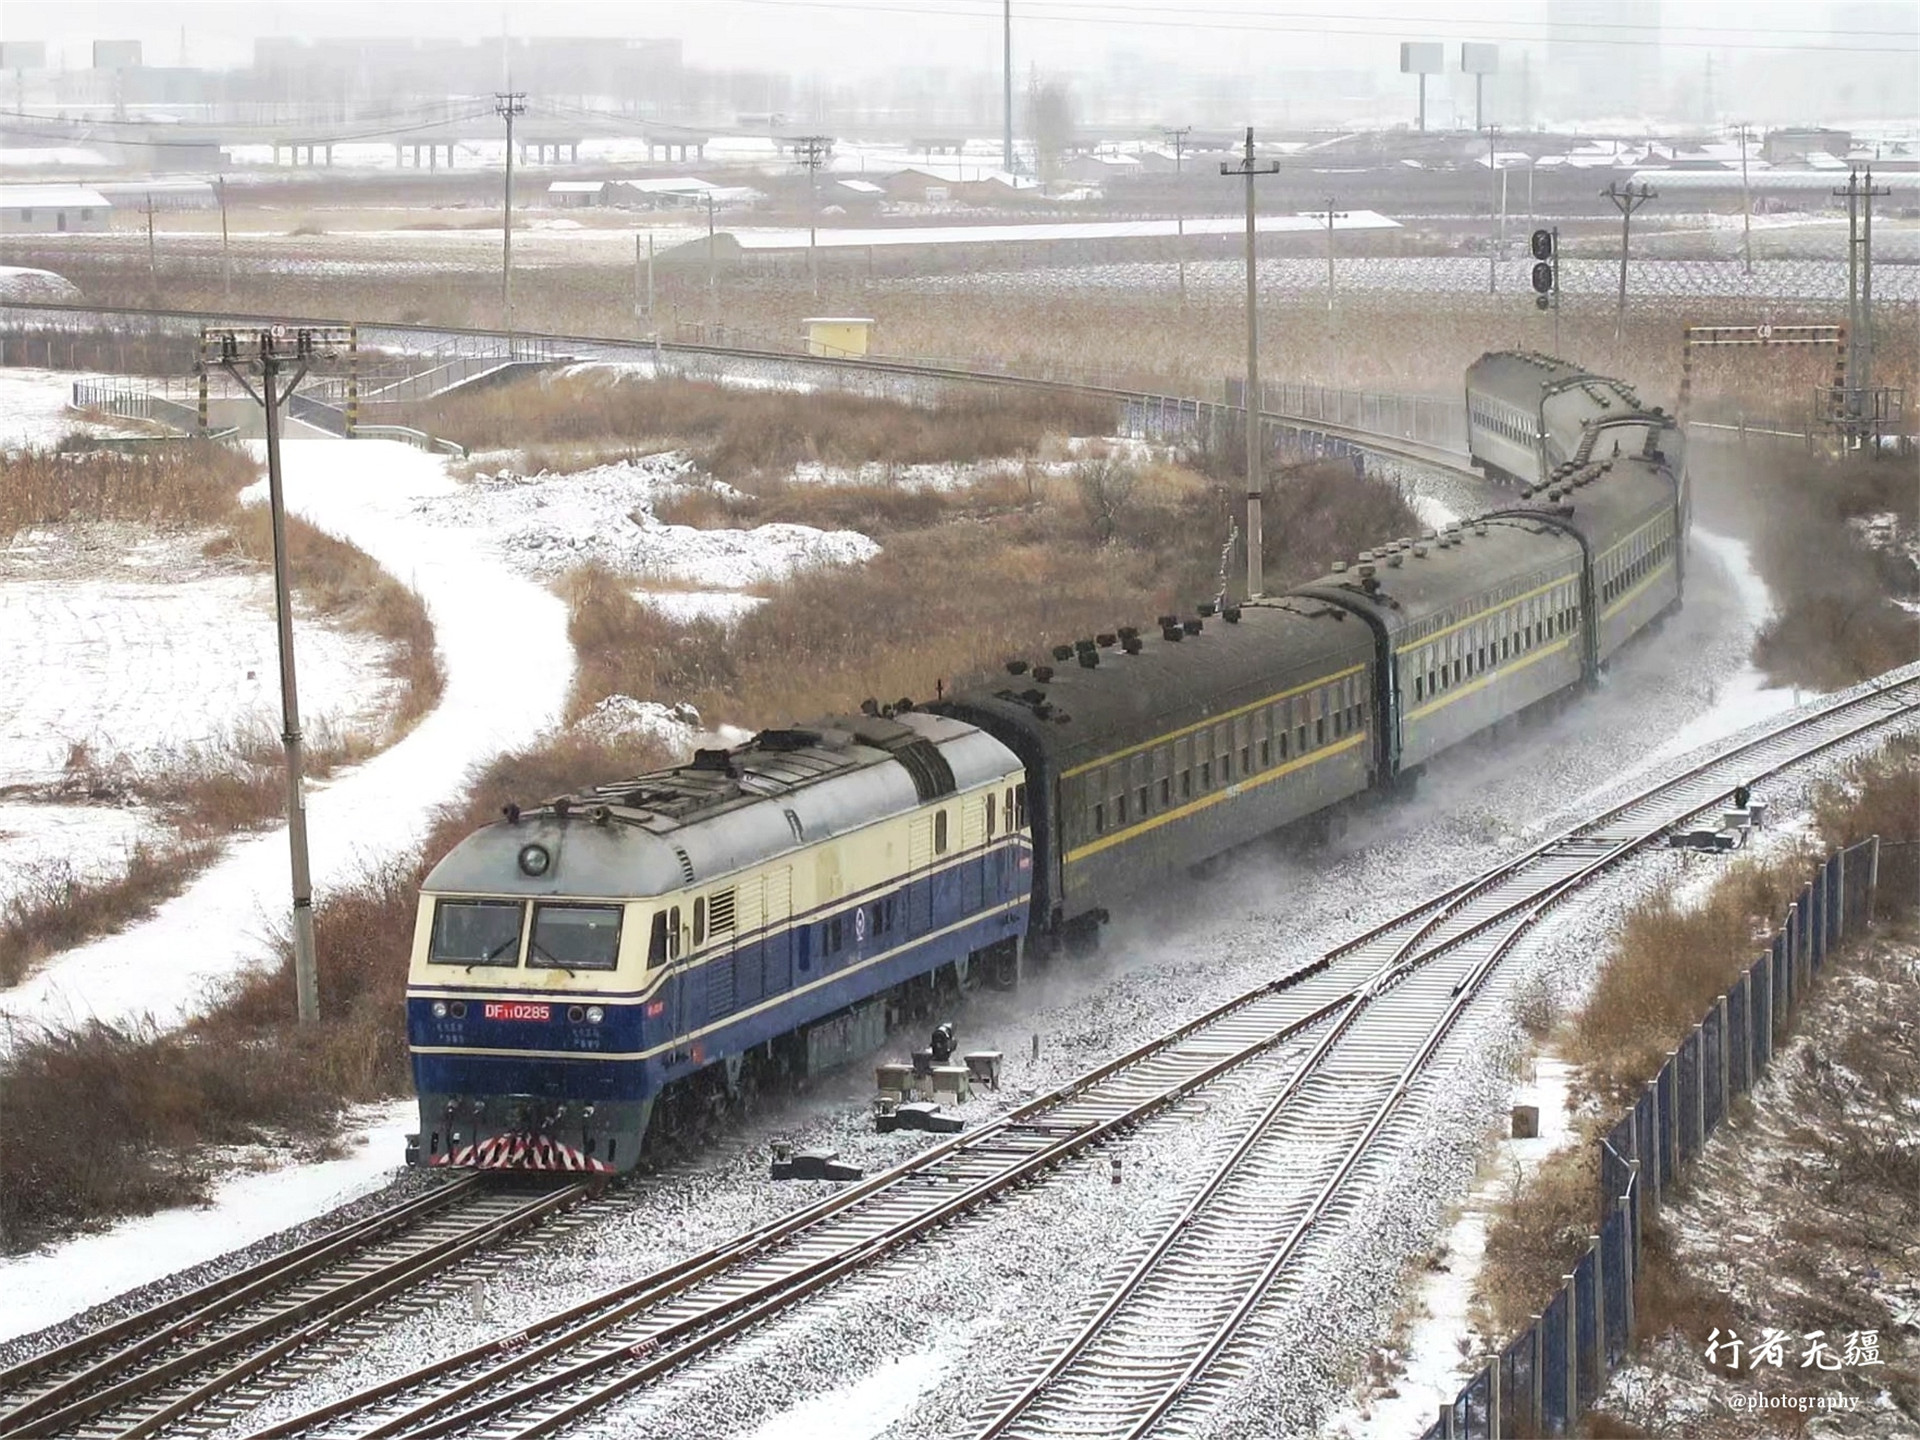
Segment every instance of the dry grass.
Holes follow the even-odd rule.
[[[836,465],[878,461],[900,464],[934,463],[1033,453],[1048,433],[1099,433],[1112,427],[1112,406],[1054,395],[965,389],[929,408],[832,392],[744,391],[706,382],[640,379],[602,372],[573,372],[454,395],[410,409],[404,422],[478,450],[566,445],[626,445],[636,454],[670,448],[687,448],[710,474],[733,483],[785,473],[804,460]]]
[[[1016,654],[1034,655],[1053,644],[1193,607],[1217,591],[1220,548],[1232,524],[1233,502],[1224,489],[1179,466],[1143,466],[1097,458],[1052,478],[1004,474],[948,492],[915,492],[915,510],[898,509],[881,554],[863,566],[805,572],[772,589],[768,600],[730,630],[708,621],[682,626],[633,601],[622,578],[596,567],[575,572],[565,584],[579,669],[570,710],[578,716],[609,694],[693,702],[705,717],[755,728],[855,708],[864,698],[923,700]],[[1330,558],[1412,529],[1417,523],[1392,487],[1355,477],[1350,465],[1304,466],[1276,477],[1269,490],[1268,573],[1285,584],[1319,572]],[[778,486],[767,505],[783,518],[821,526],[846,518],[848,501],[833,486]],[[924,510],[934,523],[910,524]]]
[[[1497,1334],[1512,1335],[1543,1304],[1585,1249],[1599,1217],[1597,1138],[1657,1074],[1667,1057],[1770,938],[1822,852],[1879,834],[1883,844],[1878,913],[1898,921],[1911,919],[1920,890],[1919,876],[1901,867],[1920,863],[1920,742],[1903,738],[1852,764],[1842,778],[1817,793],[1814,810],[1818,844],[1769,862],[1737,863],[1698,906],[1683,910],[1667,895],[1655,896],[1628,915],[1586,1006],[1562,1028],[1560,1049],[1580,1067],[1576,1089],[1598,1101],[1586,1110],[1578,1142],[1552,1155],[1499,1211],[1489,1228],[1479,1290]],[[1691,1282],[1668,1276],[1642,1292],[1641,1306],[1677,1325],[1693,1316],[1702,1300]]]
[[[190,878],[219,852],[210,842],[156,843],[141,841],[131,848],[122,869],[103,876],[87,876],[65,860],[46,862],[32,869],[0,906],[0,988],[12,986],[46,958],[96,936],[114,932],[151,914],[160,903],[181,891]]]
[[[225,525],[236,510],[236,493],[255,478],[259,468],[243,453],[225,445],[198,443],[131,455],[114,452],[0,451],[0,536],[10,536],[29,526],[87,521],[115,520],[140,523],[163,529]]]

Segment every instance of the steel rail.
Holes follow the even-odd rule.
[[[335,1275],[312,1263],[301,1270],[316,1292],[275,1304],[289,1282],[250,1287],[249,1301],[259,1302],[261,1313],[248,1319],[229,1303],[214,1316],[191,1315],[177,1325],[101,1361],[35,1397],[35,1415],[8,1425],[6,1440],[25,1440],[103,1426],[127,1439],[150,1434],[327,1334],[342,1321],[405,1293],[452,1260],[462,1258],[575,1203],[595,1187],[585,1182],[529,1197],[497,1214],[490,1207],[468,1223],[460,1223],[459,1207],[442,1205],[415,1214],[412,1227],[391,1227],[376,1238],[404,1244],[414,1228],[455,1221],[456,1229],[366,1269],[357,1268],[365,1244],[336,1256]],[[494,1194],[482,1184],[452,1186],[464,1199],[484,1205]],[[157,1392],[185,1380],[185,1390],[158,1395],[159,1405],[150,1404]],[[195,1339],[220,1320],[229,1322],[205,1339]]]
[[[1231,1309],[1144,1413],[1118,1434],[1134,1440],[1151,1430],[1211,1367],[1326,1215],[1332,1204],[1500,961],[1554,906],[1664,833],[1718,802],[1725,792],[1717,788],[1703,798],[1697,784],[1744,762],[1747,779],[1763,778],[1920,710],[1920,689],[1907,666],[1907,680],[1874,687],[1777,728],[1669,778],[1536,849],[1487,873],[1447,914],[1456,914],[1584,835],[1594,835],[1667,795],[1677,798],[1680,806],[1642,817],[1631,833],[1613,838],[1567,873],[1547,871],[1528,889],[1423,951],[1417,949],[1439,926],[1440,915],[1426,921],[1379,971],[1375,981],[1260,1114],[1206,1182],[1065,1346],[983,1425],[978,1440],[995,1440],[1010,1433],[1052,1434],[1036,1411],[1083,1357],[1089,1358],[1089,1383],[1109,1382],[1123,1363],[1127,1336],[1154,1333],[1151,1315],[1135,1318],[1123,1334],[1114,1325],[1131,1301],[1152,1308],[1147,1285],[1157,1279],[1192,1306],[1196,1296],[1178,1273],[1166,1273],[1178,1246],[1191,1237],[1204,1213],[1249,1166],[1249,1158],[1264,1141],[1278,1138],[1275,1123],[1300,1094],[1310,1076],[1350,1032],[1359,1009],[1381,997],[1390,979],[1459,951],[1471,966],[1450,990],[1422,1040],[1293,1226]],[[1120,1361],[1109,1346],[1094,1367],[1089,1351],[1107,1334],[1119,1334]],[[1869,713],[1834,733],[1826,728],[1835,717],[1861,709]],[[1905,704],[1887,710],[1882,700],[1904,689]],[[1772,756],[1783,739],[1811,739]],[[1475,959],[1474,940],[1492,941]]]
[[[643,358],[667,354],[781,364],[840,372],[969,384],[986,384],[1120,401],[1159,397],[1236,413],[1245,408],[1188,396],[1166,396],[1147,388],[1133,389],[892,357],[881,359],[810,355],[690,342],[500,330],[391,321],[364,322],[219,311],[158,310],[141,307],[88,305],[60,302],[0,301],[0,310],[37,314],[251,325],[284,325],[291,328],[356,326],[363,344],[373,349],[373,337],[386,333],[423,339],[435,337],[500,342],[512,346],[556,345],[617,350]],[[1470,468],[1467,455],[1435,445],[1313,417],[1261,410],[1262,420],[1282,427],[1330,435],[1395,460],[1449,471],[1478,482],[1485,478]]]
[[[0,1417],[0,1437],[11,1433],[19,1423],[47,1410],[52,1394],[93,1372],[118,1368],[256,1298],[455,1201],[478,1185],[478,1177],[468,1176],[396,1204],[141,1311],[85,1333],[0,1371],[0,1395],[20,1396],[27,1384],[52,1372],[82,1364],[82,1371],[47,1390],[32,1393]],[[86,1361],[131,1336],[139,1339],[89,1365]]]
[[[485,1426],[488,1434],[542,1435],[677,1367],[934,1228],[1025,1181],[1276,1045],[1344,1013],[1359,993],[1351,987],[1138,1106],[1109,1115],[1091,1127],[1071,1128],[1048,1147],[1023,1153],[1018,1164],[970,1179],[932,1208],[819,1256],[693,1312],[615,1334],[615,1329],[665,1298],[763,1253],[775,1235],[805,1243],[808,1225],[843,1215],[856,1203],[912,1177],[927,1178],[936,1161],[964,1155],[967,1148],[1090,1094],[1098,1080],[1166,1053],[1172,1041],[1196,1034],[1282,988],[1290,990],[1397,929],[1414,928],[1395,945],[1393,961],[1369,965],[1369,981],[1380,993],[1404,975],[1423,946],[1435,954],[1454,950],[1495,927],[1512,907],[1479,917],[1435,942],[1432,937],[1451,919],[1458,919],[1497,882],[1587,829],[1606,825],[1652,797],[1670,793],[1711,768],[1750,762],[1758,749],[1854,708],[1874,711],[1863,723],[1814,747],[1821,748],[1911,711],[1915,698],[1888,710],[1884,688],[1870,688],[1772,728],[1694,770],[1662,780],[1586,822],[1342,946],[1317,962],[1231,1001],[968,1136],[950,1141],[843,1196],[839,1195],[751,1235],[731,1252],[721,1250],[652,1286],[656,1276],[622,1289],[626,1302],[482,1374],[472,1374],[357,1433],[364,1440],[396,1435],[427,1437]],[[454,1368],[444,1363],[381,1386],[382,1398],[431,1381]],[[525,1344],[522,1334],[457,1356],[462,1363],[499,1355],[503,1346]],[[1731,785],[1692,797],[1681,813],[1690,815],[1722,798]],[[377,1397],[372,1392],[326,1408],[325,1418],[337,1418]],[[604,1302],[604,1297],[542,1324],[542,1334]],[[318,1413],[262,1433],[262,1437],[295,1434]],[[559,1366],[518,1384],[513,1379],[551,1361]],[[544,1401],[539,1413],[517,1422],[511,1412]],[[566,1362],[565,1351],[582,1345],[589,1352]]]

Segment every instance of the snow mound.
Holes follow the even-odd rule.
[[[681,452],[669,452],[562,475],[482,475],[456,495],[426,501],[418,509],[425,517],[489,532],[514,568],[548,579],[583,563],[597,562],[628,574],[720,590],[738,590],[817,567],[861,564],[879,553],[879,546],[864,534],[776,523],[748,529],[704,529],[661,522],[654,508],[663,499],[698,488],[731,495],[731,488],[699,477],[690,459]]]
[[[603,699],[575,724],[575,729],[603,739],[613,739],[634,736],[650,736],[677,748],[686,748],[701,725],[701,715],[693,705],[683,702],[670,705],[655,701],[642,701],[623,694],[614,694]]]
[[[79,288],[64,277],[54,272],[36,268],[0,265],[0,300],[58,302],[77,300],[82,297]]]
[[[764,597],[724,590],[656,591],[639,589],[632,592],[633,599],[679,624],[700,620],[712,620],[730,627],[767,602]]]

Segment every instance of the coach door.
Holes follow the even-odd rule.
[[[933,854],[933,816],[923,813],[912,818],[909,823],[907,910],[907,926],[910,934],[922,934],[932,928],[932,900],[931,865]]]
[[[777,994],[790,988],[793,982],[794,945],[797,931],[791,926],[791,869],[783,866],[767,872],[764,883],[764,939],[761,949],[763,960],[763,994]]]

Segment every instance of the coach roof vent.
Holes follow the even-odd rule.
[[[1333,573],[1340,574],[1345,573],[1348,567],[1347,562],[1343,560],[1337,560],[1332,563],[1331,568]]]
[[[1143,642],[1137,634],[1127,636],[1121,643],[1125,653],[1131,656],[1140,654],[1143,649]]]
[[[1051,681],[1055,673],[1053,667],[1044,664],[1035,666],[1033,672],[1034,679],[1041,684],[1045,684]]]
[[[1078,657],[1079,664],[1084,668],[1090,669],[1097,668],[1100,662],[1099,650],[1090,648],[1079,652]]]
[[[1162,634],[1163,639],[1176,643],[1182,640],[1185,632],[1181,626],[1175,624],[1163,627]]]
[[[1026,673],[1029,668],[1029,663],[1026,659],[1017,657],[1009,659],[1005,662],[1005,667],[1009,674],[1018,676]]]
[[[1064,661],[1070,659],[1075,652],[1075,646],[1070,643],[1054,645],[1051,649],[1052,657],[1057,661]]]

